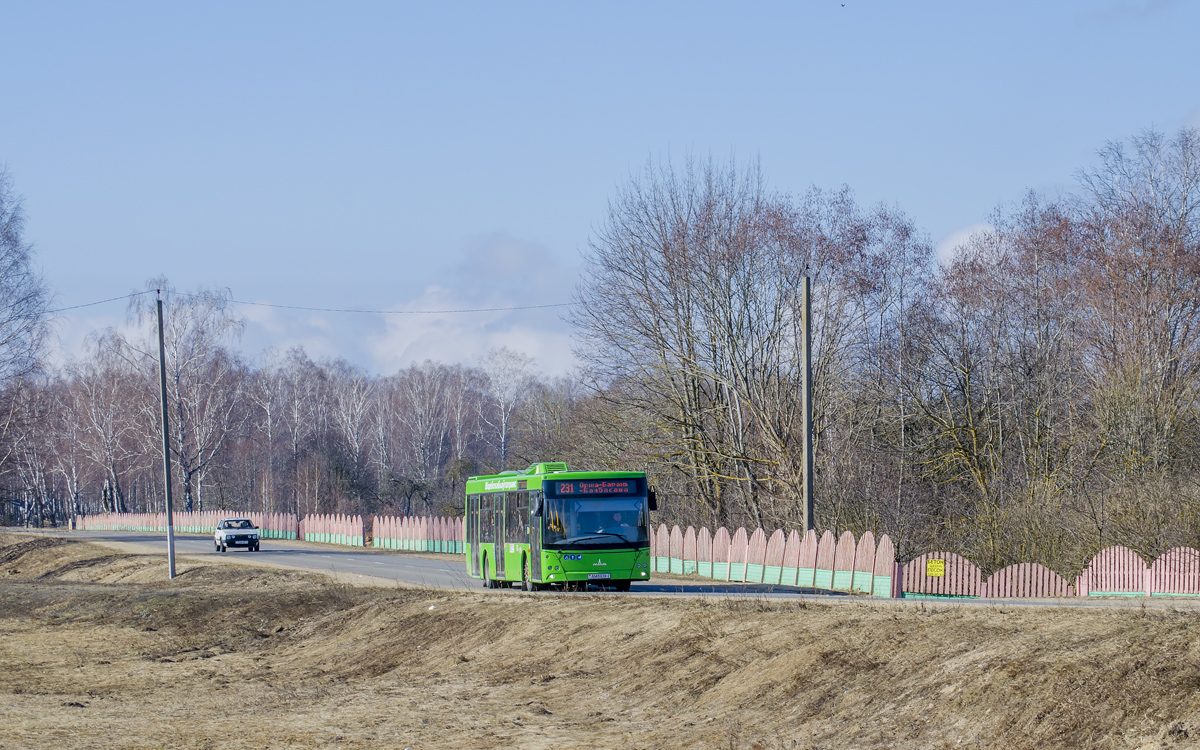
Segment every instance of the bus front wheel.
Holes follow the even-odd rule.
[[[495,588],[488,568],[488,561],[485,555],[482,559],[482,571],[483,587],[488,589]]]

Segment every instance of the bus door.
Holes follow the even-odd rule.
[[[478,495],[470,495],[467,500],[467,541],[470,546],[470,575],[480,577],[480,554],[479,550],[480,536],[479,532],[480,522],[480,499]]]
[[[494,503],[493,511],[495,563],[495,578],[502,581],[505,576],[505,553],[507,546],[504,525],[506,502],[506,493],[497,493],[491,496]]]
[[[542,577],[541,563],[542,539],[542,519],[540,515],[527,517],[529,532],[530,558],[530,571],[531,581],[539,581]],[[532,492],[529,497],[529,504],[531,508],[539,508],[543,502],[541,492]]]

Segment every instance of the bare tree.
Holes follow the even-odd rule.
[[[0,384],[7,384],[34,371],[40,364],[40,357],[47,330],[47,310],[49,298],[43,281],[32,266],[32,247],[23,238],[24,215],[20,198],[13,192],[11,175],[0,168]]]
[[[32,247],[24,238],[24,214],[20,197],[14,193],[12,179],[5,169],[0,168],[0,468],[6,464],[11,450],[21,437],[9,433],[15,422],[22,392],[18,382],[35,372],[41,364],[40,357],[47,332],[47,313],[49,296],[42,280],[32,266]]]
[[[115,355],[121,345],[119,341],[98,339],[91,357],[68,368],[72,383],[69,409],[72,417],[79,425],[77,449],[105,475],[112,499],[111,511],[122,512],[126,511],[125,475],[146,457],[138,438],[155,431],[146,421],[152,413],[153,386],[147,373],[131,366],[127,360]]]
[[[350,480],[354,488],[353,492],[361,497],[360,486],[365,466],[364,458],[368,455],[375,384],[366,372],[341,359],[325,365],[324,369],[327,374],[330,398],[330,413],[348,457],[351,473]]]
[[[313,421],[310,417],[318,379],[316,367],[300,347],[293,347],[277,364],[272,376],[278,380],[279,392],[279,409],[283,426],[287,436],[289,448],[289,463],[291,467],[289,509],[301,515],[302,479],[301,455],[313,433]]]
[[[187,294],[178,293],[164,277],[148,281],[147,290],[161,290],[164,301],[164,325],[169,405],[173,421],[169,443],[184,491],[185,511],[203,510],[203,483],[205,471],[218,452],[224,447],[234,428],[245,386],[245,369],[240,360],[224,346],[239,337],[244,323],[228,308],[228,294],[204,290]],[[154,373],[158,365],[154,298],[143,294],[134,298],[131,309],[143,335],[134,341],[115,333],[105,338],[115,349],[114,353],[124,358],[141,372]],[[151,445],[161,438],[161,424],[156,420],[147,420],[154,428],[143,436],[147,454],[152,455]],[[146,405],[153,412],[155,400],[147,400]]]
[[[481,411],[481,417],[493,430],[499,457],[499,466],[502,471],[507,467],[509,448],[509,436],[514,412],[527,396],[533,380],[532,369],[535,361],[526,355],[502,347],[490,350],[482,362],[482,369],[486,377],[486,388],[490,399],[489,408]]]

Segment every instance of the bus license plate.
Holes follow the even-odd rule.
[[[588,573],[588,580],[609,579],[611,578],[611,574],[607,573]]]

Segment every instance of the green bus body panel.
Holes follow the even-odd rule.
[[[537,583],[560,583],[566,581],[588,580],[588,573],[609,573],[612,581],[631,580],[649,581],[649,567],[637,568],[637,564],[648,565],[650,559],[645,549],[617,549],[588,552],[544,550],[542,554],[543,578],[533,581]],[[504,543],[501,553],[505,555],[505,576],[495,575],[495,552],[493,543],[480,543],[480,556],[487,555],[489,574],[493,580],[520,581],[522,574],[522,560],[530,554],[530,545],[517,543]],[[563,560],[563,554],[581,554],[582,560]],[[468,552],[471,546],[465,545]]]
[[[581,547],[574,550],[547,550],[543,552],[543,576],[540,582],[547,583],[559,583],[565,581],[589,580],[587,575],[597,573],[608,573],[612,578],[603,580],[619,581],[623,580],[649,581],[649,564],[651,559],[646,549],[622,549],[587,551]],[[581,560],[564,560],[563,555],[581,555]],[[638,563],[647,566],[639,568]]]

